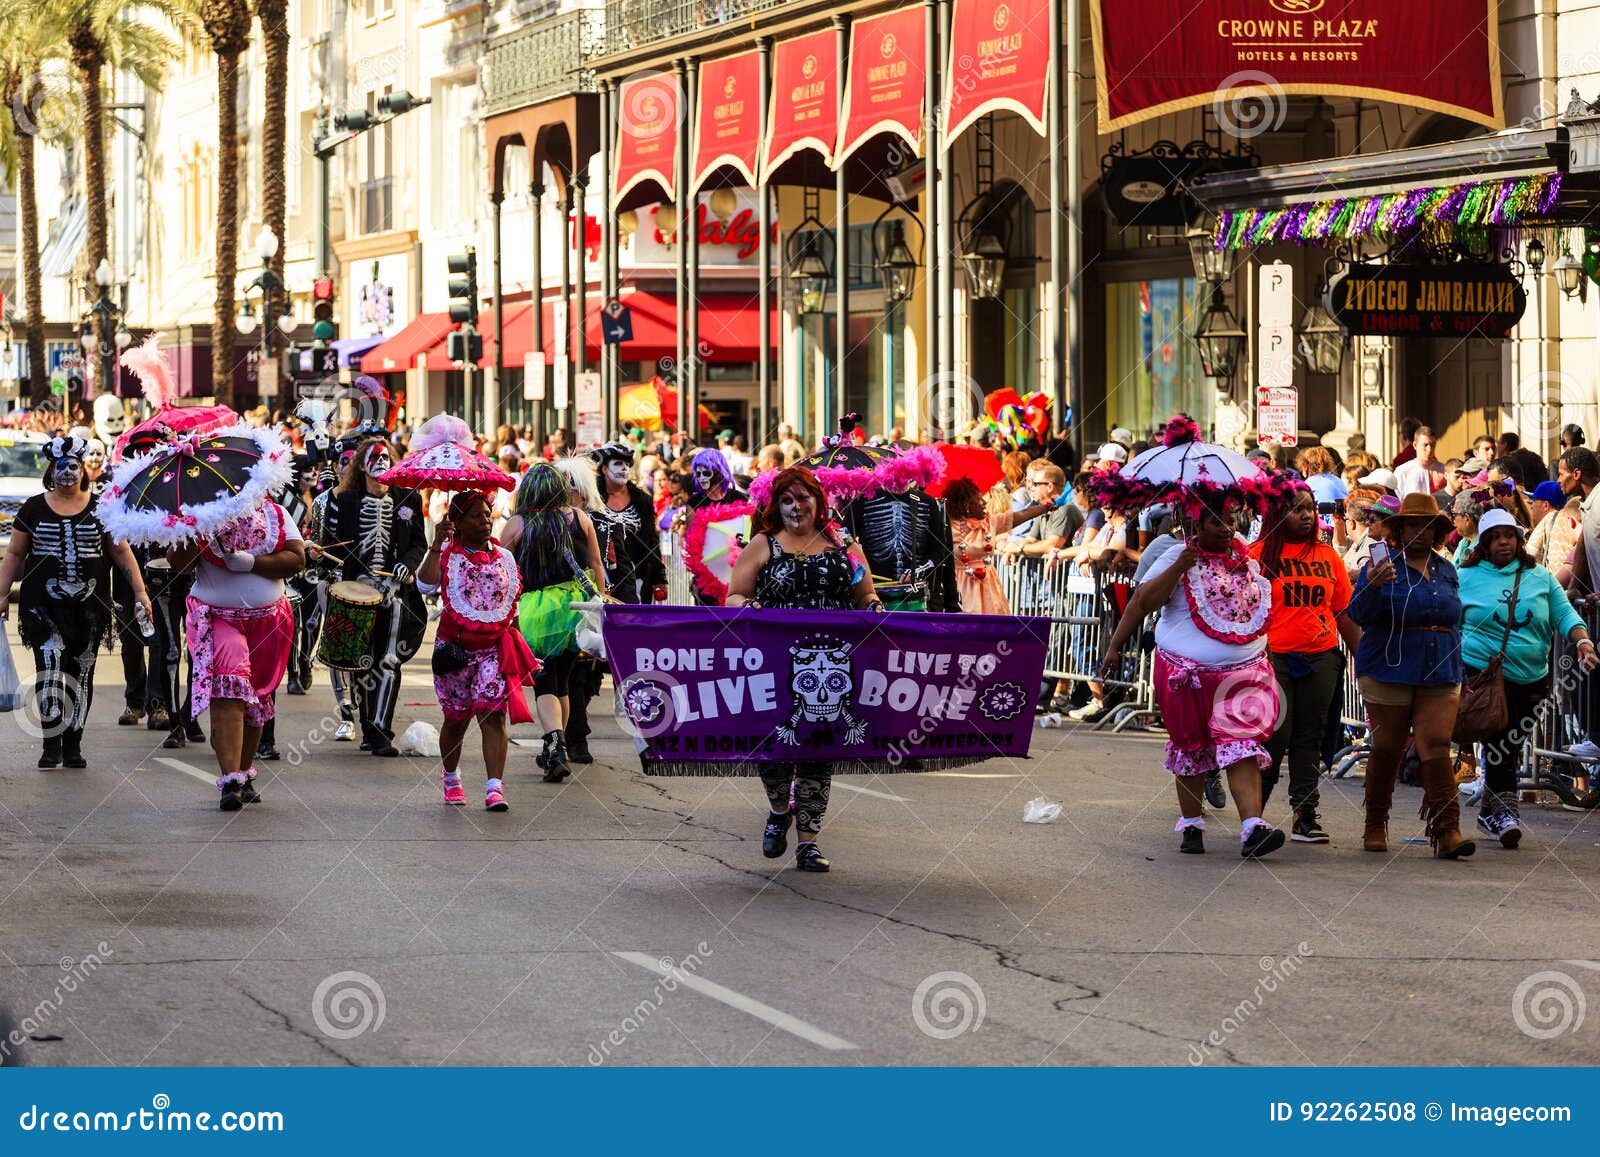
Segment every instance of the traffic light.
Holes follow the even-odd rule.
[[[336,115],[334,119],[334,125],[336,129],[355,133],[365,132],[376,124],[373,114],[363,109],[351,109]]]
[[[380,95],[378,102],[378,111],[382,117],[394,117],[426,104],[431,103],[430,99],[414,97],[405,89],[397,89]]]
[[[474,324],[478,314],[477,258],[475,248],[469,246],[463,254],[450,255],[447,259],[447,266],[450,276],[448,288],[449,300],[449,318],[454,324]]]
[[[447,357],[454,363],[479,362],[483,356],[483,338],[479,334],[458,330],[447,333],[446,344]]]
[[[314,316],[313,338],[318,341],[331,341],[338,335],[334,319],[335,298],[334,281],[331,277],[318,277],[313,284]]]

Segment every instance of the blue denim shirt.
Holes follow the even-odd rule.
[[[1369,586],[1365,567],[1359,575],[1347,613],[1364,631],[1355,659],[1355,674],[1387,682],[1420,687],[1435,687],[1461,683],[1463,678],[1459,624],[1462,613],[1456,567],[1438,556],[1432,557],[1427,578],[1396,555],[1396,577],[1384,587]],[[1405,628],[1443,626],[1449,631],[1415,630]]]

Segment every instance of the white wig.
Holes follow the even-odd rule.
[[[586,454],[574,454],[557,458],[553,463],[554,468],[564,476],[570,490],[576,490],[583,499],[586,509],[592,511],[599,508],[602,502],[597,485],[595,464]]]

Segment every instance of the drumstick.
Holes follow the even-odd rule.
[[[318,561],[329,561],[336,565],[341,566],[345,565],[345,560],[337,556],[325,552],[322,552]]]

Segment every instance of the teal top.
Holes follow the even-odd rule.
[[[1452,557],[1453,564],[1459,569],[1464,565],[1467,556],[1476,544],[1477,539],[1469,540],[1462,538],[1457,544]]]
[[[1524,570],[1515,608],[1515,621],[1508,640],[1502,670],[1507,681],[1524,684],[1537,682],[1548,675],[1554,631],[1564,636],[1584,623],[1549,569],[1537,565]],[[1506,627],[1506,610],[1520,563],[1515,561],[1502,568],[1495,568],[1486,561],[1459,570],[1459,589],[1462,608],[1462,656],[1467,668],[1484,669],[1499,650]]]

